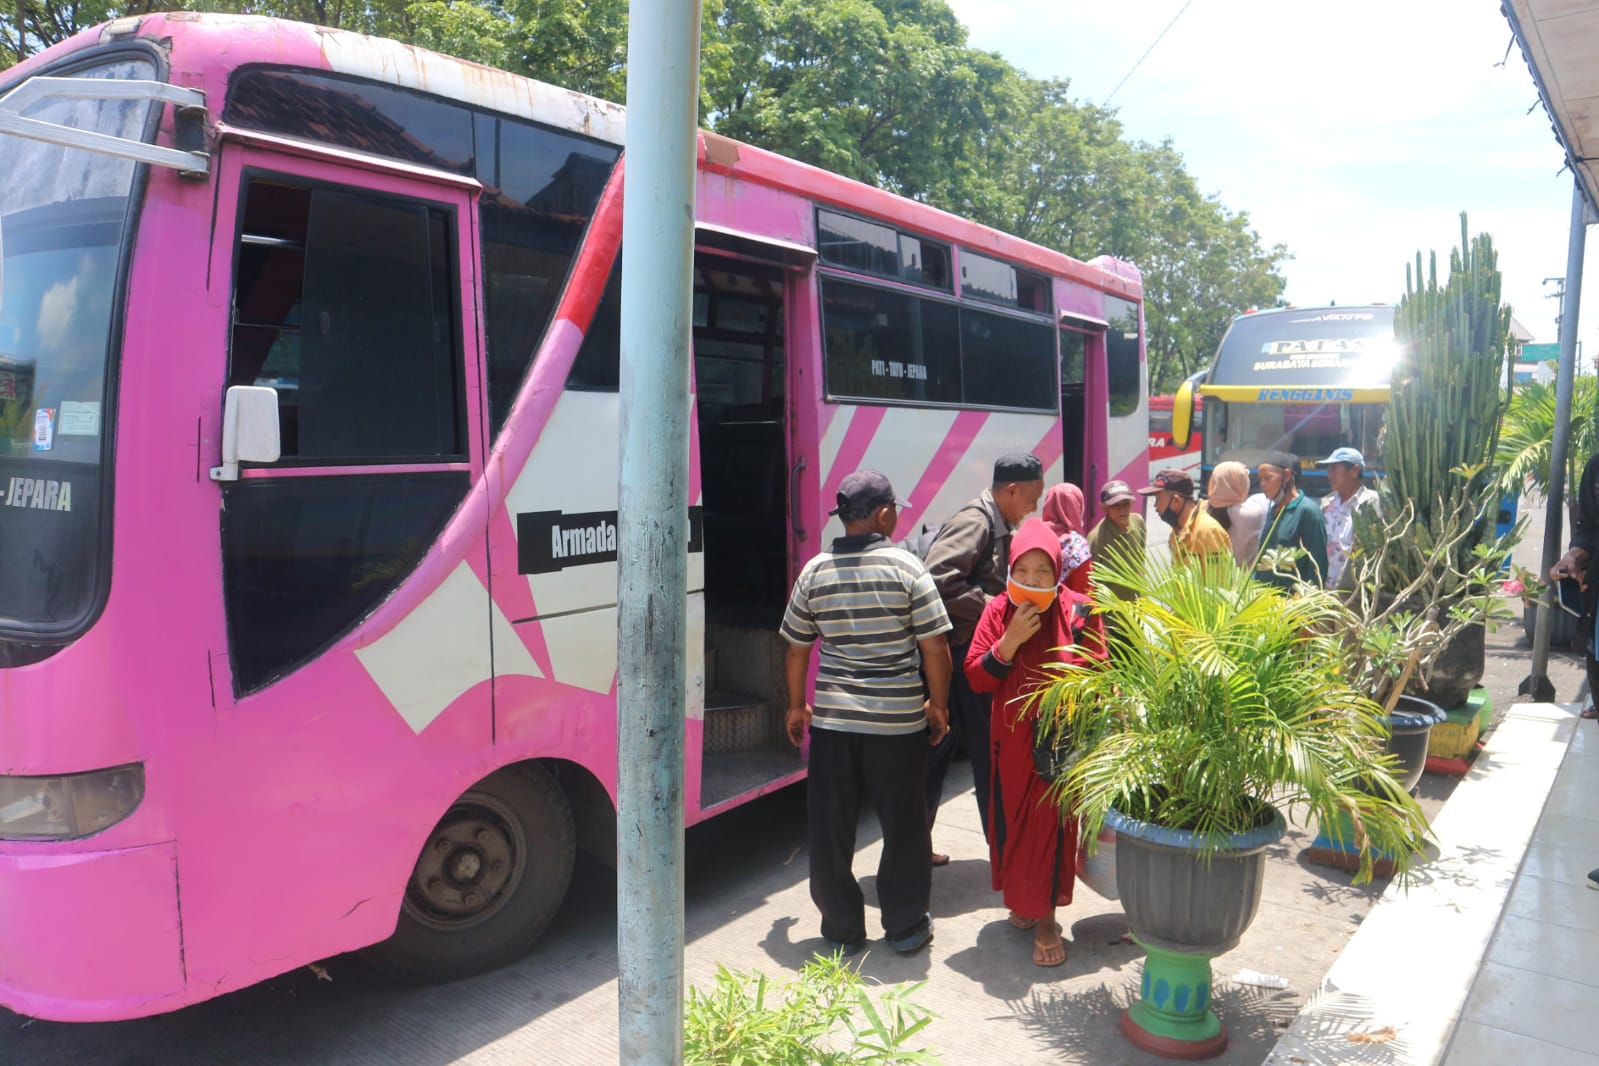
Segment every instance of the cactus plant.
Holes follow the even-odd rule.
[[[1380,487],[1384,509],[1393,514],[1408,504],[1414,508],[1417,535],[1410,539],[1412,559],[1396,558],[1381,582],[1387,591],[1398,592],[1428,565],[1422,556],[1448,537],[1429,536],[1447,515],[1455,513],[1462,496],[1471,501],[1481,518],[1469,534],[1453,540],[1454,570],[1462,576],[1481,569],[1480,545],[1493,542],[1499,495],[1494,472],[1501,422],[1509,400],[1503,386],[1511,308],[1501,302],[1501,279],[1491,237],[1485,233],[1469,238],[1466,214],[1461,214],[1461,246],[1451,251],[1449,278],[1440,285],[1435,251],[1429,255],[1424,277],[1421,252],[1406,270],[1406,293],[1395,314],[1395,334],[1401,360],[1393,376],[1391,403],[1383,448],[1387,476]]]

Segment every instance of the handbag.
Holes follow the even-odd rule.
[[[1068,728],[1062,735],[1046,736],[1040,731],[1037,717],[1031,719],[1032,739],[1032,752],[1035,771],[1046,783],[1053,784],[1071,768],[1081,755]],[[1069,623],[1072,641],[1078,641],[1092,611],[1091,605],[1087,603],[1074,604]]]
[[[1032,752],[1035,773],[1047,783],[1052,784],[1065,774],[1076,760],[1076,754],[1072,749],[1068,738],[1044,735],[1036,718],[1030,723],[1033,734]]]

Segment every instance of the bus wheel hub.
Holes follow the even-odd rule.
[[[443,916],[469,918],[497,899],[505,887],[514,864],[513,846],[503,827],[487,811],[462,811],[460,817],[446,822],[435,830],[416,868],[413,885],[427,908]]]

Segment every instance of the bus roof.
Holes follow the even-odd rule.
[[[115,41],[143,39],[170,51],[175,69],[189,72],[184,80],[209,93],[214,123],[221,112],[227,77],[243,65],[298,67],[360,78],[536,121],[617,145],[624,145],[626,113],[623,106],[504,71],[387,39],[326,27],[254,15],[179,12],[128,17],[96,25],[0,74],[0,90],[75,50]],[[700,131],[698,150],[699,168],[790,191],[819,202],[870,215],[1047,273],[1135,300],[1143,299],[1140,273],[1133,264],[1105,255],[1087,262],[891,192],[707,131]]]
[[[1221,399],[1245,402],[1386,402],[1397,351],[1393,334],[1393,308],[1387,305],[1314,308],[1288,308],[1236,316],[1223,339],[1201,393]]]

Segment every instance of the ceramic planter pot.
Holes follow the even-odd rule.
[[[1391,713],[1385,720],[1390,732],[1385,750],[1397,757],[1400,765],[1395,772],[1395,779],[1405,792],[1413,793],[1425,769],[1430,736],[1433,728],[1446,720],[1445,712],[1435,704],[1415,696],[1402,695]],[[1360,868],[1359,853],[1353,842],[1355,838],[1353,823],[1347,816],[1341,816],[1331,825],[1320,825],[1316,837],[1305,853],[1306,861],[1351,872]],[[1373,865],[1373,877],[1390,878],[1394,873],[1396,855],[1377,853]]]
[[[1446,709],[1463,706],[1485,672],[1485,626],[1479,623],[1465,627],[1446,642],[1439,651],[1429,671],[1429,681],[1424,685],[1413,679],[1407,691]]]
[[[1195,1059],[1218,1055],[1227,1045],[1226,1030],[1209,1006],[1211,995],[1210,958],[1234,948],[1259,908],[1265,865],[1264,849],[1287,832],[1282,813],[1271,808],[1271,821],[1261,828],[1228,838],[1221,849],[1202,855],[1193,833],[1157,826],[1110,811],[1104,824],[1116,832],[1117,886],[1133,935],[1147,950],[1140,997],[1122,1017],[1122,1031],[1136,1047],[1164,1057]]]

